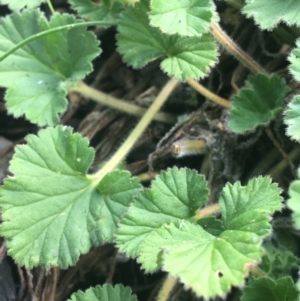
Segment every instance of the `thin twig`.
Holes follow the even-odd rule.
[[[286,153],[277,140],[273,134],[270,128],[268,126],[265,130],[268,136],[275,146],[279,151],[282,155],[284,159],[290,167],[292,173],[295,178],[297,178],[297,174],[295,170],[295,167],[292,161],[291,161]]]

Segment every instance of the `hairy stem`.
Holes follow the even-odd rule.
[[[177,282],[177,278],[171,277],[172,276],[167,276],[157,297],[156,301],[167,301],[170,294]]]
[[[193,79],[192,78],[188,78],[187,81],[188,84],[201,94],[210,100],[223,107],[230,109],[231,105],[231,103],[227,100],[218,96],[207,89],[199,83]]]
[[[99,170],[96,174],[89,176],[95,179],[96,184],[100,182],[101,180],[107,173],[112,171],[125,157],[136,142],[150,123],[156,114],[160,109],[174,89],[177,87],[180,82],[174,79],[170,79],[159,94],[152,104],[141,119],[134,129],[122,145],[106,164],[103,168]]]
[[[220,27],[217,23],[213,22],[210,25],[210,30],[212,34],[220,44],[221,44],[233,55],[250,70],[254,74],[258,73],[262,73],[267,74],[267,72],[256,62],[246,53],[237,46],[230,38]]]
[[[219,204],[215,204],[201,209],[196,210],[195,214],[195,218],[198,219],[220,212],[220,206]]]
[[[70,90],[71,91],[77,92],[102,104],[121,111],[139,117],[143,116],[147,109],[138,106],[116,98],[95,89],[87,85],[80,81],[77,85]],[[152,119],[159,121],[167,123],[174,124],[177,119],[175,115],[159,112]]]

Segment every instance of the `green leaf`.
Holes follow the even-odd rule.
[[[99,210],[101,212],[101,216],[98,220],[99,237],[101,241],[109,242],[113,242],[116,229],[121,217],[128,209],[129,205],[133,198],[137,193],[141,186],[138,181],[138,177],[130,178],[130,174],[126,171],[122,170],[123,171],[117,170],[105,175],[97,187],[101,194],[102,200]]]
[[[225,231],[218,237],[213,236],[197,225],[186,222],[179,227],[172,224],[163,226],[146,239],[141,249],[140,261],[145,261],[143,267],[147,269],[153,265],[153,258],[158,248],[161,250],[157,260],[159,266],[162,262],[163,269],[173,276],[178,277],[185,286],[192,289],[196,294],[205,298],[205,299],[218,296],[224,296],[229,290],[232,285],[240,286],[244,283],[244,279],[248,273],[247,265],[251,266],[255,262],[259,261],[261,257],[260,238],[253,233],[249,233],[240,231]]]
[[[30,8],[34,8],[38,6],[42,3],[46,1],[44,0],[0,0],[0,4],[4,5],[8,5],[8,7],[12,10],[19,10],[25,7]]]
[[[250,180],[246,186],[242,186],[239,182],[232,184],[228,183],[224,188],[220,200],[221,213],[225,229],[230,230],[235,230],[255,233],[256,234],[262,237],[270,233],[271,227],[269,222],[271,214],[282,208],[282,199],[280,195],[281,191],[277,184],[271,182],[270,177],[258,177]]]
[[[257,74],[257,75],[249,77],[248,85],[249,86],[241,89],[239,95],[234,95],[232,103],[232,107],[229,113],[229,126],[235,133],[242,133],[246,131],[252,130],[259,126],[268,124],[277,117],[281,110],[283,105],[283,99],[289,90],[284,79],[274,74],[270,76],[262,74]]]
[[[287,126],[287,135],[291,137],[291,139],[293,139],[299,142],[300,142],[300,95],[295,95],[289,104],[285,112],[284,121],[284,122]]]
[[[132,295],[131,289],[118,284],[113,287],[114,286],[107,284],[102,285],[104,286],[98,286],[89,289],[84,292],[80,291],[73,294],[70,299],[66,300],[69,301],[137,301],[136,295]]]
[[[86,253],[92,245],[99,244],[106,241],[112,241],[116,226],[120,218],[125,212],[134,195],[141,188],[138,179],[129,179],[129,173],[125,171],[115,171],[106,175],[97,187],[93,177],[86,174],[93,160],[94,154],[93,149],[88,147],[88,140],[77,134],[73,134],[71,128],[59,126],[39,131],[39,136],[29,135],[27,139],[28,145],[17,146],[15,154],[11,162],[10,170],[16,176],[6,179],[0,190],[0,203],[3,213],[3,223],[0,227],[0,234],[6,238],[9,252],[17,262],[29,268],[39,265],[47,267],[54,265],[58,265],[64,268],[70,265],[74,265],[80,254]],[[109,179],[116,182],[110,184]],[[120,214],[119,218],[115,214]]]
[[[275,279],[291,274],[291,269],[298,269],[298,259],[293,253],[281,246],[275,246],[272,242],[271,238],[263,242],[263,247],[265,253],[259,266],[267,275],[269,277]]]
[[[222,217],[220,222],[213,217],[205,218],[195,226],[186,220],[178,221],[170,225],[164,225],[153,231],[144,241],[140,247],[138,260],[146,271],[152,272],[162,268],[174,276],[179,277],[186,287],[190,287],[199,295],[205,298],[220,296],[224,297],[232,285],[242,285],[248,273],[247,265],[257,264],[262,255],[261,244],[262,240],[271,230],[270,219],[269,215],[275,211],[281,209],[281,203],[280,190],[276,184],[272,184],[269,177],[261,177],[250,180],[246,186],[242,186],[238,183],[226,185],[221,196],[220,204]]]
[[[152,183],[152,187],[142,192],[135,198],[134,202],[122,219],[119,226],[116,239],[120,251],[125,253],[132,257],[138,256],[140,246],[150,233],[164,224],[174,221],[192,218],[195,214],[196,210],[204,205],[208,196],[208,191],[206,182],[203,176],[198,174],[194,171],[187,169],[179,169],[175,167],[166,171],[161,173]]]
[[[46,125],[55,125],[59,120],[59,114],[65,111],[67,105],[66,92],[79,80],[92,70],[91,62],[100,52],[97,39],[92,32],[87,32],[83,26],[71,29],[53,33],[35,40],[15,52],[0,63],[0,85],[8,89],[5,97],[7,110],[16,117],[23,115],[32,122],[41,126]],[[15,13],[0,20],[0,55],[2,55],[24,39],[41,32],[61,26],[80,22],[70,15],[54,14],[49,23],[39,10],[26,10],[21,13]]]
[[[295,79],[295,80],[299,82],[300,80],[300,39],[297,39],[296,44],[296,46],[292,51],[288,58],[291,64],[289,67],[290,72],[291,72]]]
[[[209,0],[195,0],[172,1],[168,2],[159,0],[151,0],[150,24],[154,26],[159,27],[161,31],[167,34],[177,34],[185,36],[200,36],[209,31],[209,26],[212,21],[218,22],[218,17],[215,11],[215,7],[213,1]]]
[[[281,22],[287,23],[289,25],[300,25],[300,4],[298,0],[271,0],[267,1],[263,0],[246,0],[246,4],[242,10],[243,13],[248,17],[253,17],[256,23],[263,29],[270,30]]]
[[[102,27],[108,27],[117,24],[120,18],[120,13],[124,10],[124,6],[118,1],[101,1],[97,2],[90,0],[69,0],[71,7],[78,12],[81,17],[86,19],[90,21],[102,21],[103,23]]]
[[[135,68],[140,68],[152,61],[159,58],[164,58],[161,64],[161,68],[169,75],[181,80],[185,80],[189,77],[196,78],[204,77],[209,70],[217,61],[217,53],[215,41],[208,33],[199,38],[181,37],[177,35],[170,35],[163,34],[159,29],[150,26],[148,17],[149,9],[149,0],[141,0],[133,7],[129,7],[122,16],[121,20],[118,27],[119,32],[118,39],[118,50],[123,55],[123,59],[129,64]]]
[[[300,229],[300,180],[296,180],[292,182],[289,188],[289,194],[290,198],[287,203],[288,207],[293,211],[292,217],[296,228],[299,229]],[[300,178],[300,167],[298,170],[298,178]]]
[[[243,290],[243,294],[241,298],[242,301],[255,301],[259,300],[270,301],[281,301],[285,300],[292,301],[298,301],[299,294],[291,278],[292,277],[285,277],[281,278],[276,281],[272,279],[264,277],[265,278],[259,278],[251,280],[250,284]]]

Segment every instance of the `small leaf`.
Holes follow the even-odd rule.
[[[299,294],[291,278],[292,277],[285,277],[281,278],[276,281],[270,278],[263,277],[263,278],[252,279],[249,285],[243,290],[243,294],[241,298],[242,301],[255,301],[259,300],[270,301],[280,301],[284,300],[293,301],[298,301]]]
[[[289,188],[289,194],[290,198],[287,203],[288,207],[293,211],[292,217],[296,228],[299,229],[300,229],[300,184],[300,180],[296,180],[292,182]],[[300,167],[298,170],[298,176],[300,179]]]
[[[288,59],[289,60],[291,64],[289,67],[290,71],[294,77],[296,81],[300,82],[300,39],[297,39],[296,44],[296,46],[292,51]]]
[[[113,240],[113,236],[119,219],[125,212],[135,193],[141,188],[137,179],[130,179],[127,171],[115,171],[105,176],[96,188],[92,177],[85,175],[94,157],[93,149],[88,147],[88,140],[77,134],[73,134],[71,128],[59,126],[55,128],[48,128],[39,132],[39,136],[29,135],[27,139],[28,145],[17,146],[15,154],[11,162],[10,169],[16,176],[6,179],[0,190],[0,205],[3,211],[3,223],[0,227],[0,234],[6,238],[9,252],[17,262],[29,268],[39,265],[47,267],[54,265],[58,265],[64,268],[70,265],[74,265],[80,254],[86,253],[92,245]],[[116,182],[110,184],[109,179]],[[123,199],[119,198],[122,193]]]
[[[69,301],[137,301],[136,295],[132,295],[132,293],[131,289],[118,284],[113,287],[114,286],[107,284],[102,285],[104,286],[97,286],[89,289],[84,292],[80,291],[73,294],[70,299],[66,300]]]
[[[179,230],[177,226],[172,224],[163,226],[155,231],[151,236],[146,239],[141,249],[141,253],[140,260],[144,262],[143,267],[150,271],[153,266],[153,255],[157,254],[157,247],[161,250],[157,260],[157,264],[162,265],[164,270],[172,276],[178,277],[185,286],[192,289],[198,296],[202,296],[206,299],[218,296],[224,296],[229,290],[232,285],[242,285],[248,273],[247,264],[251,265],[255,262],[259,261],[261,257],[260,238],[253,233],[249,233],[240,231],[224,231],[218,238],[203,230],[200,226],[185,222]]]
[[[287,126],[287,135],[291,137],[293,139],[299,142],[300,142],[300,95],[295,95],[289,104],[285,112],[284,121],[284,122]]]
[[[149,0],[141,0],[133,7],[129,7],[122,16],[121,20],[118,27],[119,32],[118,39],[118,49],[126,62],[135,68],[140,68],[152,61],[161,57],[165,57],[161,64],[161,68],[169,75],[181,80],[185,80],[189,77],[196,78],[204,77],[212,66],[217,62],[217,53],[215,41],[208,33],[199,38],[181,37],[177,35],[170,35],[163,34],[159,29],[150,26],[148,17],[149,9]]]
[[[212,21],[218,22],[218,17],[215,11],[215,7],[213,1],[209,0],[195,0],[197,1],[189,0],[168,2],[159,0],[151,0],[151,4],[150,21],[153,26],[159,27],[161,31],[167,34],[177,34],[185,36],[200,36],[209,31],[209,26]]]
[[[239,95],[234,95],[232,103],[232,108],[229,114],[230,119],[229,122],[229,126],[234,132],[239,133],[255,129],[257,126],[266,125],[276,118],[282,109],[283,99],[289,90],[284,79],[274,74],[270,76],[262,74],[257,74],[257,75],[249,77],[248,85],[249,86],[241,89]]]
[[[79,80],[92,70],[91,62],[100,52],[97,39],[92,32],[87,32],[83,26],[71,29],[53,33],[35,40],[15,52],[0,63],[0,84],[8,89],[5,97],[7,110],[16,117],[23,115],[32,122],[41,126],[46,125],[55,125],[59,119],[59,114],[65,111],[67,105],[66,92]],[[26,38],[49,29],[78,22],[73,16],[65,14],[54,14],[49,23],[39,10],[26,10],[21,13],[15,13],[0,20],[0,56]]]
[[[275,279],[291,274],[291,269],[298,269],[298,258],[290,251],[280,245],[276,247],[272,242],[271,238],[267,239],[269,240],[263,242],[264,253],[265,253],[259,266],[267,275],[269,277]]]
[[[117,24],[120,18],[120,13],[124,10],[124,6],[118,1],[101,1],[97,2],[90,0],[69,0],[70,4],[73,9],[77,11],[80,16],[90,21],[102,21],[103,23],[102,27],[108,27]]]
[[[239,182],[232,184],[228,183],[224,188],[220,199],[221,213],[225,229],[232,230],[236,230],[248,232],[253,232],[260,236],[265,236],[270,232],[271,228],[269,221],[270,219],[269,215],[282,208],[282,199],[280,195],[281,190],[279,189],[277,184],[271,182],[270,177],[259,177],[250,180],[246,186],[242,186]]]
[[[138,255],[140,246],[150,233],[164,224],[174,221],[191,218],[195,215],[196,210],[204,205],[208,196],[208,191],[206,182],[203,176],[198,174],[194,170],[173,168],[165,172],[162,172],[152,183],[151,189],[145,190],[136,197],[134,202],[128,211],[121,220],[117,234],[117,244],[121,252],[124,252],[134,258]]]
[[[289,25],[295,25],[300,26],[300,4],[298,0],[267,0],[269,1],[261,0],[246,0],[246,4],[242,10],[243,13],[248,17],[253,17],[256,23],[263,29],[270,30],[281,22],[287,23]]]
[[[44,0],[0,0],[0,4],[7,5],[12,10],[19,10],[24,8],[25,7],[30,8],[34,8],[38,6],[42,3],[46,1]]]

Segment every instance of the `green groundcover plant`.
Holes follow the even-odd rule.
[[[36,0],[1,0],[0,4],[7,4],[13,13],[0,19],[0,85],[6,89],[5,99],[8,112],[16,117],[22,116],[41,127],[37,135],[27,135],[26,144],[17,146],[9,167],[13,176],[6,178],[0,189],[2,217],[0,233],[5,239],[9,255],[19,264],[29,269],[35,267],[49,268],[55,266],[65,269],[76,264],[80,255],[103,243],[114,243],[120,252],[138,261],[146,272],[165,271],[167,276],[156,301],[167,300],[175,284],[180,282],[197,296],[206,299],[226,296],[234,286],[241,289],[241,300],[299,300],[297,277],[290,271],[299,269],[297,255],[283,245],[276,246],[271,242],[273,214],[287,208],[292,211],[292,218],[295,230],[300,228],[300,180],[296,179],[291,183],[288,197],[269,176],[256,176],[243,185],[239,182],[226,183],[216,204],[209,204],[210,189],[204,176],[191,169],[173,167],[161,172],[153,181],[150,188],[144,190],[138,180],[119,165],[152,120],[164,121],[171,124],[176,121],[158,112],[168,97],[181,81],[185,81],[223,108],[227,113],[227,130],[235,135],[251,133],[283,118],[287,135],[292,141],[300,142],[300,95],[291,83],[300,82],[300,40],[296,40],[288,58],[291,77],[289,81],[275,73],[269,74],[248,55],[236,46],[221,29],[215,0],[180,0],[176,1],[150,0],[131,1],[101,0],[68,0],[76,15],[56,13],[50,1]],[[133,68],[140,68],[159,58],[161,69],[171,78],[147,110],[111,97],[86,85],[82,79],[92,71],[92,61],[101,55],[101,46],[94,32],[87,28],[105,28],[117,26],[117,48],[124,61]],[[88,173],[95,154],[88,141],[70,127],[58,125],[61,114],[67,109],[67,96],[68,92],[77,92],[111,107],[142,117],[128,138],[111,158],[96,173]],[[234,1],[226,1],[248,18],[252,18],[261,29],[266,30],[300,25],[300,2],[296,0],[256,0]],[[208,74],[217,65],[219,49],[216,44],[221,44],[251,71],[245,86],[229,101],[211,93],[197,82]],[[69,300],[91,301],[102,300],[125,301],[138,300],[128,287],[106,284],[74,293]],[[52,15],[47,18],[38,7],[45,1]]]

